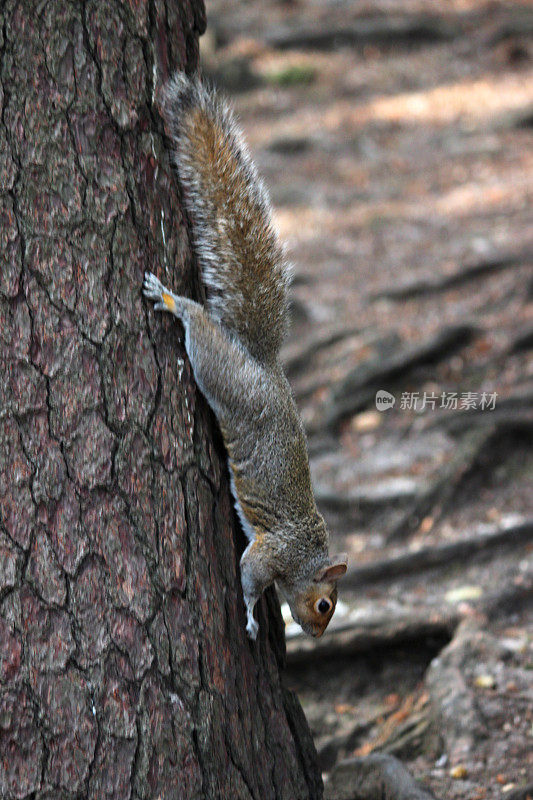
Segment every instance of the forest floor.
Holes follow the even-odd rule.
[[[296,688],[313,731],[326,782],[326,797],[350,797],[327,780],[339,759],[378,751],[396,754],[440,798],[525,798],[533,777],[533,270],[533,9],[530,4],[449,0],[405,0],[272,2],[216,0],[208,4],[208,28],[202,53],[206,70],[233,97],[254,158],[271,191],[277,222],[295,269],[292,331],[284,352],[285,364],[308,431],[312,471],[320,507],[330,526],[333,550],[349,552],[350,567],[335,616],[323,640],[308,642],[288,623],[288,684]]]

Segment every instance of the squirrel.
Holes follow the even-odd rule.
[[[263,590],[275,582],[288,603],[293,617],[307,634],[321,637],[334,612],[337,599],[337,579],[347,571],[347,556],[329,557],[327,527],[316,506],[311,484],[306,436],[278,355],[288,323],[289,268],[272,222],[269,198],[248,154],[230,108],[197,78],[177,73],[163,89],[161,107],[171,142],[172,152],[192,228],[193,244],[208,297],[205,305],[171,292],[151,272],[144,275],[143,294],[155,303],[155,310],[169,311],[184,323],[185,346],[197,384],[218,419],[228,456],[231,487],[238,516],[249,542],[240,561],[242,590],[247,614],[246,631],[254,640],[259,627],[252,611]]]

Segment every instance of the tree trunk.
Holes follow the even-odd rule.
[[[1,12],[0,159],[0,322],[2,379],[0,383],[0,797],[5,798],[218,798],[316,798],[323,792],[311,737],[298,702],[280,681],[285,649],[278,605],[272,592],[260,605],[260,632],[257,644],[247,641],[238,563],[243,544],[230,499],[224,454],[213,418],[195,387],[177,323],[154,314],[140,295],[144,269],[153,270],[177,291],[195,294],[194,262],[176,181],[169,166],[156,104],[156,89],[175,67],[195,68],[205,12],[201,0],[96,0],[6,1]]]

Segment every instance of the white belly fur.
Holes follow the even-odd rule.
[[[232,494],[234,498],[234,505],[240,520],[243,529],[249,542],[255,541],[256,536],[255,531],[247,520],[241,507],[237,495],[234,480],[233,472],[230,465],[229,470]]]

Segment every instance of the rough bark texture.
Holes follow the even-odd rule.
[[[179,291],[194,293],[194,264],[176,182],[170,171],[154,99],[156,85],[175,67],[195,68],[198,37],[205,23],[201,0],[99,0],[4,3],[0,31],[1,74],[0,91],[0,322],[2,379],[0,383],[0,797],[5,798],[286,798],[292,800],[322,796],[313,744],[298,702],[281,684],[279,670],[284,658],[279,608],[272,594],[260,605],[260,637],[255,645],[246,640],[238,566],[240,542],[229,494],[224,458],[211,415],[195,389],[175,322],[154,315],[140,297],[143,270],[153,270]]]

